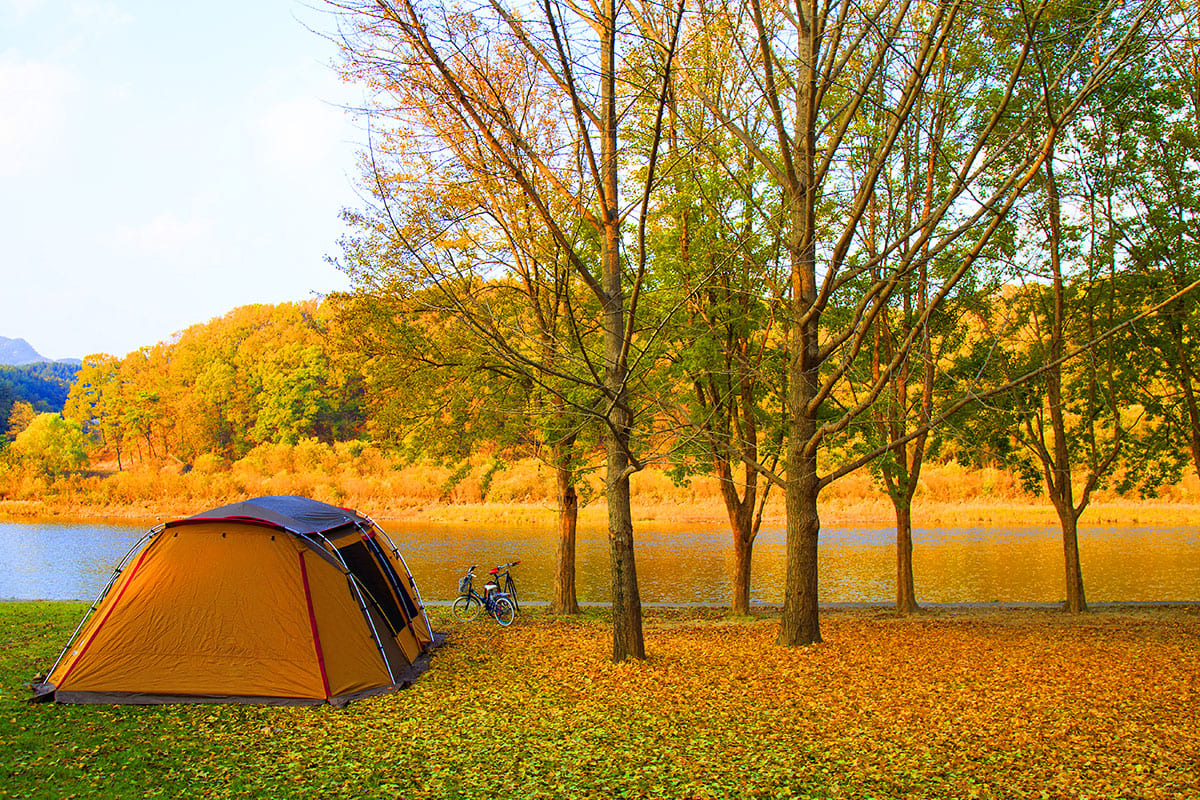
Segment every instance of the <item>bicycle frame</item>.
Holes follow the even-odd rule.
[[[509,568],[520,563],[520,559],[498,566],[494,570],[489,573],[493,576],[499,590],[507,594],[515,609],[519,609],[519,603],[517,599],[516,585],[514,580],[510,573]]]
[[[479,603],[482,609],[486,611],[493,619],[500,623],[498,612],[498,600],[503,597],[507,599],[515,611],[516,607],[515,602],[507,592],[502,591],[497,582],[494,589],[488,590],[482,595],[474,589],[474,566],[472,566],[465,577],[460,582],[460,592],[458,599],[467,598],[469,604],[472,600]]]

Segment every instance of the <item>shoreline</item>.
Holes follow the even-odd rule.
[[[923,602],[915,613],[905,614],[895,612],[894,601],[820,601],[817,608],[821,612],[858,612],[912,619],[930,616],[982,613],[1035,612],[1066,612],[1062,601],[991,601]],[[1086,614],[1105,611],[1171,610],[1200,613],[1200,600],[1108,600],[1089,602]],[[641,602],[643,610],[664,613],[699,613],[722,612],[728,617],[729,604],[679,601]],[[0,604],[87,604],[93,601],[86,599],[60,599],[0,597]],[[783,603],[751,603],[750,616],[770,620],[780,615]],[[549,601],[521,600],[522,608],[536,609],[539,617],[551,616],[570,620],[573,615],[548,615]],[[582,611],[604,611],[612,607],[609,601],[580,601],[579,605]],[[432,609],[449,609],[454,600],[423,600],[421,606]]]
[[[475,524],[556,526],[557,511],[543,503],[405,503],[368,501],[360,504],[346,503],[382,523]],[[164,500],[133,505],[99,506],[20,500],[0,500],[0,522],[33,524],[38,522],[89,523],[137,522],[150,524],[178,519],[237,499],[185,500],[176,503]],[[1058,526],[1058,518],[1050,504],[988,501],[915,502],[912,516],[914,529],[935,527]],[[1155,500],[1094,502],[1079,520],[1080,527],[1133,527],[1155,525],[1178,527],[1200,524],[1200,504]],[[671,526],[729,526],[723,506],[711,503],[656,502],[634,504],[634,525]],[[893,509],[887,501],[834,498],[820,507],[821,524],[833,527],[861,525],[877,528],[895,526]],[[579,509],[578,526],[594,527],[606,525],[606,509],[601,499]],[[781,528],[786,525],[782,510],[769,507],[763,517],[762,528]]]

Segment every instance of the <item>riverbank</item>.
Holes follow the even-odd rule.
[[[386,500],[368,501],[364,503],[341,501],[334,504],[356,508],[378,521],[421,522],[444,524],[475,524],[556,526],[557,510],[543,503],[498,502],[494,503],[426,503],[409,505]],[[161,499],[130,505],[98,505],[68,502],[0,500],[0,521],[29,522],[46,520],[99,523],[125,521],[148,525],[185,516],[256,494],[235,498],[215,498],[211,501]],[[962,500],[951,502],[919,502],[914,506],[913,523],[917,528],[988,526],[1058,526],[1058,517],[1048,503],[1021,503]],[[1079,522],[1085,526],[1176,526],[1200,524],[1200,503],[1136,500],[1092,503]],[[659,502],[634,504],[634,524],[677,525],[727,525],[729,520],[721,504]],[[895,524],[894,512],[886,500],[835,501],[821,504],[821,521],[826,526],[890,527]],[[607,524],[607,512],[601,499],[579,510],[579,525],[597,527]],[[771,505],[764,517],[764,527],[783,527],[786,521],[782,509]]]
[[[313,445],[308,448],[281,446],[262,448],[236,463],[200,462],[192,469],[170,462],[117,469],[115,464],[98,464],[90,473],[54,481],[11,475],[0,481],[0,519],[14,521],[40,520],[153,522],[174,519],[257,495],[296,494],[359,510],[381,521],[553,526],[557,523],[552,475],[542,463],[527,459],[500,468],[485,458],[464,468],[398,463],[370,448],[352,456],[336,448]],[[914,506],[915,527],[1059,524],[1049,500],[1026,492],[1010,473],[991,468],[971,468],[952,463],[926,465]],[[651,468],[635,474],[631,482],[635,524],[726,525],[728,520],[716,479],[699,475],[680,485],[661,470]],[[1096,492],[1080,523],[1086,526],[1185,525],[1200,523],[1200,481],[1191,473],[1178,484],[1163,488],[1156,498],[1123,497],[1106,490]],[[836,482],[821,495],[820,512],[824,525],[893,526],[894,510],[868,472],[859,472]],[[579,523],[585,526],[606,525],[602,480],[595,472],[584,478]],[[782,527],[785,517],[781,491],[772,488],[763,514],[766,527]]]
[[[890,798],[1181,797],[1193,793],[1200,761],[1200,708],[1195,704],[1194,648],[1200,633],[1200,610],[1176,608],[1107,609],[1080,616],[1033,609],[936,611],[906,618],[876,609],[837,610],[822,614],[823,645],[788,650],[774,645],[779,620],[772,613],[734,621],[711,609],[651,609],[645,617],[646,662],[610,663],[611,620],[596,610],[574,620],[527,613],[507,630],[481,621],[464,625],[433,608],[434,627],[449,635],[428,672],[407,690],[333,710],[245,706],[75,707],[27,704],[21,682],[50,664],[83,610],[79,604],[10,604],[0,611],[0,745],[8,754],[0,797],[132,796],[440,798],[530,797],[679,798],[726,797]]]

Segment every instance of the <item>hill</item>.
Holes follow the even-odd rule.
[[[11,339],[0,335],[0,365],[20,366],[26,364],[50,361],[41,355],[23,338]]]

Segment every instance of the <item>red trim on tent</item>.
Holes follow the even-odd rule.
[[[330,687],[326,671],[322,648],[315,618],[315,614],[303,552],[299,552],[300,567],[315,651],[319,667],[326,699],[331,697]]]
[[[59,685],[65,684],[71,673],[82,658],[119,603],[125,592],[154,542],[152,541],[146,545],[133,568],[123,583],[121,588],[113,602],[109,607],[104,617],[97,625],[91,635],[60,680]]]

